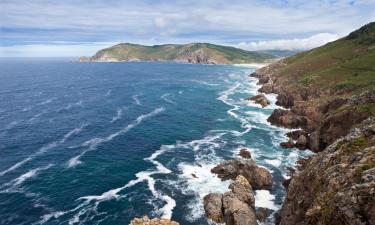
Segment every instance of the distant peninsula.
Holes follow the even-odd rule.
[[[277,57],[268,53],[252,51],[249,51],[233,47],[217,45],[206,43],[174,44],[169,44],[148,46],[128,43],[121,43],[111,47],[100,50],[92,57],[82,57],[78,60],[81,62],[112,62],[135,61],[171,61],[184,63],[201,64],[234,64],[257,63],[264,63]]]

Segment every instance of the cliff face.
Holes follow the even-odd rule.
[[[259,91],[266,93],[278,93],[277,104],[286,108],[275,110],[268,120],[272,124],[285,127],[302,129],[288,133],[289,141],[281,144],[286,147],[308,148],[318,153],[306,160],[301,160],[298,171],[293,174],[287,188],[287,195],[280,214],[279,221],[281,225],[333,224],[375,224],[375,124],[374,120],[375,114],[375,23],[370,23],[346,37],[318,48],[284,59],[261,69],[250,75],[259,78],[259,83],[264,85]]]
[[[368,119],[344,137],[337,140],[323,151],[312,157],[302,164],[302,170],[294,174],[292,179],[288,187],[288,192],[283,206],[281,212],[280,225],[325,224],[338,225],[356,225],[375,224],[375,119]]]
[[[232,47],[216,45],[205,43],[196,43],[181,45],[173,44],[149,46],[139,45],[126,43],[122,43],[99,51],[92,57],[81,57],[79,61],[84,62],[90,61],[97,62],[107,62],[130,61],[172,61],[199,64],[224,64],[243,63],[262,62],[276,57],[270,54],[250,51],[248,51]]]

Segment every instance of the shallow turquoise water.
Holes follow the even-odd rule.
[[[270,191],[256,191],[256,205],[278,210],[285,193],[281,183],[287,167],[293,165],[299,155],[308,153],[281,149],[277,145],[284,137],[286,130],[270,126],[266,120],[276,106],[273,104],[263,109],[243,99],[256,94],[256,80],[247,76],[254,68],[234,66],[217,66],[162,63],[72,63],[65,60],[2,60],[0,66],[0,224],[128,224],[131,218],[144,215],[170,217],[182,224],[209,224],[204,217],[201,199],[207,193],[216,191],[225,192],[229,183],[222,182],[209,172],[212,167],[223,160],[235,157],[241,147],[246,147],[250,149],[258,164],[269,169],[274,177],[274,188]],[[274,104],[275,95],[270,97]]]

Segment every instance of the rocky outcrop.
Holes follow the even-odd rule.
[[[241,149],[239,153],[239,155],[243,158],[247,159],[251,159],[251,153],[248,149],[244,148],[245,149]]]
[[[267,169],[257,166],[254,160],[236,159],[232,159],[234,160],[229,160],[222,163],[211,169],[211,172],[217,174],[222,180],[226,180],[230,179],[234,180],[239,175],[243,176],[250,182],[251,186],[255,189],[270,189],[272,186],[272,175]]]
[[[256,104],[260,104],[263,108],[269,105],[270,103],[267,99],[265,95],[264,94],[260,94],[246,99],[247,100],[255,102]]]
[[[179,223],[168,219],[163,219],[157,218],[151,219],[150,220],[148,216],[145,216],[141,218],[135,218],[131,221],[129,225],[179,225]]]
[[[344,137],[337,140],[323,151],[307,160],[302,164],[302,168],[294,174],[288,187],[288,192],[280,214],[280,225],[319,224],[346,225],[356,225],[375,224],[375,119],[368,119]]]
[[[250,184],[245,177],[239,175],[233,183],[229,186],[231,191],[223,194],[217,193],[211,193],[204,197],[204,206],[205,212],[207,217],[215,222],[220,223],[224,223],[227,225],[257,225],[256,215],[255,210],[254,204],[255,202],[253,193]]]

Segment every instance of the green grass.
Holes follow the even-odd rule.
[[[272,55],[264,53],[249,51],[227,46],[223,46],[204,43],[196,43],[183,45],[173,44],[162,45],[146,46],[126,43],[122,43],[99,51],[96,55],[99,56],[106,54],[116,59],[123,60],[127,60],[136,58],[142,60],[174,60],[182,58],[186,58],[194,54],[195,51],[201,50],[212,59],[221,63],[242,63],[261,62],[265,60],[275,58]]]

